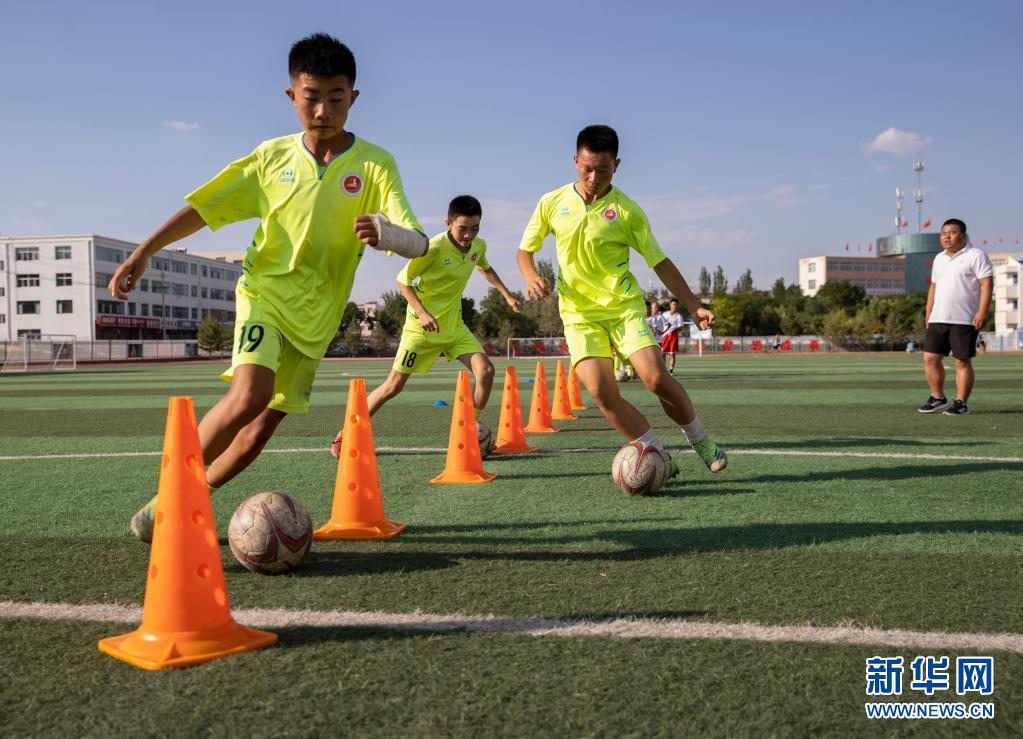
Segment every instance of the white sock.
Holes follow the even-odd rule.
[[[687,424],[680,424],[681,429],[690,444],[694,445],[706,439],[708,435],[703,426],[698,416],[694,416],[693,420]]]
[[[651,446],[663,453],[665,450],[657,438],[652,427],[650,427],[642,436],[634,441],[639,442],[647,446]]]

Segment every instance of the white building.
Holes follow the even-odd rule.
[[[235,316],[235,285],[244,268],[240,265],[187,253],[184,249],[165,249],[153,257],[144,276],[126,302],[111,298],[107,286],[117,267],[138,244],[90,234],[73,236],[0,237],[0,341],[45,334],[74,335],[78,341],[115,340],[194,339],[199,323],[209,315],[225,323],[233,323]]]
[[[995,330],[998,335],[1015,333],[1023,323],[1023,311],[1020,306],[1023,302],[1023,288],[1020,278],[1023,273],[1023,253],[999,253],[989,255],[992,263],[993,271],[993,298],[995,306]]]

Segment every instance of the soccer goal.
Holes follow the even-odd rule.
[[[41,335],[25,337],[6,343],[6,351],[0,372],[53,371],[62,370],[75,370],[77,365],[76,340],[73,335]]]
[[[568,347],[565,337],[518,337],[507,339],[507,358],[524,357],[555,357],[568,355]]]

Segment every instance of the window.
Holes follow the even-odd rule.
[[[16,261],[35,261],[39,259],[39,247],[15,247],[15,257]]]
[[[202,287],[201,290],[201,295],[203,299],[209,298],[208,297],[208,288],[206,287]]]
[[[106,287],[113,278],[113,274],[98,272],[95,274],[94,285],[97,287]]]
[[[811,262],[810,264],[809,262],[807,269],[808,273],[815,273],[816,271],[816,264],[815,262]]]
[[[208,277],[208,269],[206,265],[202,265],[202,276],[204,277]]]
[[[0,286],[0,297],[4,297],[5,295],[5,288],[4,286]]]
[[[56,300],[56,312],[59,314],[68,314],[73,313],[72,300]]]
[[[95,256],[98,261],[104,261],[119,264],[124,260],[124,253],[120,250],[97,245],[95,248]]]
[[[21,315],[36,314],[40,314],[40,301],[17,301],[17,313]]]
[[[162,258],[154,258],[151,262],[153,270],[170,271],[170,261],[166,259]]]
[[[235,293],[228,289],[225,293],[225,299],[229,302],[235,302]]]
[[[18,338],[41,338],[41,329],[22,329],[18,331]]]
[[[140,306],[140,315],[144,317],[148,317],[149,313],[149,304],[141,303]]]
[[[1019,285],[1019,273],[1010,273],[1006,276],[1008,276],[1010,285]]]
[[[185,262],[176,261],[172,260],[171,263],[173,272],[180,274],[188,274],[188,264]]]
[[[215,288],[210,290],[210,298],[216,300],[225,300],[224,289]]]
[[[210,273],[211,278],[220,280],[224,279],[223,270],[219,268],[211,268]]]
[[[132,316],[136,315],[137,308],[136,304],[132,302],[128,302],[127,305],[128,311],[128,315]]]
[[[197,309],[193,307],[190,312],[191,312],[191,319],[193,320],[197,320],[198,318],[198,311]]]
[[[158,294],[164,294],[168,292],[168,285],[170,284],[162,281],[154,280],[151,282],[152,292]]]
[[[193,276],[197,275],[197,267],[196,263],[190,263],[190,274]]]
[[[187,297],[189,293],[189,286],[184,284],[176,283],[172,283],[172,293],[176,296]]]
[[[120,301],[97,300],[97,312],[101,314],[124,315],[124,303]]]
[[[55,247],[55,260],[67,260],[71,259],[71,245],[59,245]]]
[[[808,289],[812,290],[816,289],[816,280],[811,278],[808,282]]]
[[[6,324],[6,314],[0,314],[0,325]]]
[[[140,290],[147,292],[149,291],[149,280],[144,278],[140,282]]]
[[[38,274],[18,274],[16,280],[17,287],[38,287],[40,284],[40,278]]]
[[[56,286],[60,287],[63,286],[72,286],[72,273],[56,273]]]
[[[196,298],[198,295],[198,287],[195,285],[191,285],[190,288],[190,294],[192,298]]]
[[[189,311],[187,307],[182,307],[174,306],[172,309],[172,316],[177,319],[188,319],[189,315]]]

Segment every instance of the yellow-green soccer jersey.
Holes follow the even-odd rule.
[[[651,231],[647,217],[638,204],[616,187],[588,206],[576,191],[572,183],[543,196],[527,226],[519,248],[530,253],[539,251],[546,236],[553,233],[556,238],[559,269],[558,284],[560,312],[565,323],[607,320],[621,316],[627,309],[636,309],[645,315],[645,300],[642,288],[630,270],[630,247],[636,250],[651,268],[666,258]]]
[[[431,238],[427,254],[409,261],[396,278],[400,283],[413,287],[426,310],[436,319],[442,332],[461,321],[461,298],[467,283],[474,269],[487,270],[491,268],[486,258],[486,242],[481,238],[474,238],[468,251],[464,252],[451,241],[446,231]],[[405,326],[406,330],[421,330],[416,314],[409,305]]]
[[[228,165],[220,174],[185,198],[213,230],[235,221],[257,218],[261,220],[246,254],[236,291],[238,320],[245,320],[253,303],[259,303],[262,310],[303,354],[320,358],[336,333],[365,245],[353,234],[355,216],[383,211],[398,226],[422,230],[409,207],[394,158],[383,149],[357,138],[349,149],[331,159],[326,167],[320,167],[299,133],[263,142],[251,154]]]

